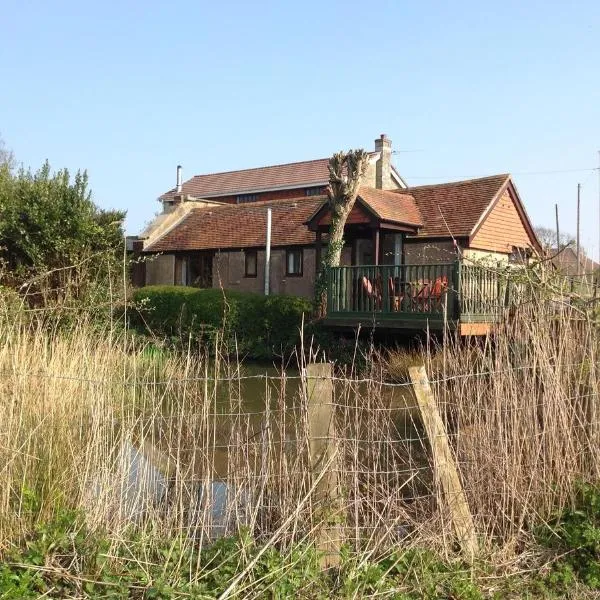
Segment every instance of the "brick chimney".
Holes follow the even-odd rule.
[[[375,152],[380,153],[380,157],[376,162],[376,168],[375,187],[379,189],[394,189],[395,187],[392,182],[391,173],[391,159],[392,151],[391,149],[392,143],[386,134],[381,134],[381,136],[375,140]]]

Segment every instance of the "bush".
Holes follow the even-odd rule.
[[[212,344],[218,333],[222,333],[226,353],[235,353],[255,359],[269,359],[276,355],[290,353],[298,343],[303,314],[308,315],[313,307],[308,299],[291,296],[264,296],[252,293],[174,286],[150,286],[135,290],[134,299],[137,309],[132,316],[132,325],[137,328],[148,328],[154,334],[172,339],[178,343],[187,344],[189,340],[195,343]]]

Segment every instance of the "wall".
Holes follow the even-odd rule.
[[[306,198],[305,187],[299,188],[258,192],[258,201],[268,201],[299,198]],[[222,202],[234,204],[237,204],[237,194],[231,195],[213,197],[210,198],[211,201]],[[325,200],[327,196],[323,195],[323,200]]]
[[[446,263],[453,262],[457,257],[456,251],[452,241],[438,241],[416,240],[406,239],[404,243],[404,258],[405,264],[411,265]]]
[[[174,277],[175,259],[174,255],[165,254],[153,256],[151,255],[146,256],[146,285],[173,285],[174,281]]]
[[[468,248],[463,251],[463,256],[465,260],[477,263],[492,263],[496,265],[499,263],[508,264],[508,259],[509,255],[505,253],[493,252],[483,250],[479,250]]]
[[[213,287],[259,293],[264,293],[265,251],[260,249],[257,253],[257,277],[245,277],[245,259],[244,250],[216,252],[213,261]],[[315,270],[315,250],[311,247],[304,247],[303,252],[303,275],[299,277],[286,277],[285,270],[286,252],[284,248],[272,248],[271,253],[271,269],[270,290],[272,294],[285,294],[301,296],[312,298],[314,292]]]
[[[510,253],[512,246],[523,248],[527,248],[533,245],[520,217],[508,189],[502,196],[485,220],[471,241],[470,247],[476,249],[502,253]]]

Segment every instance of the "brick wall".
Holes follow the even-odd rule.
[[[146,276],[145,281],[146,285],[173,285],[175,274],[175,259],[174,255],[164,254],[166,255],[148,256],[146,258]]]
[[[305,187],[292,189],[258,192],[258,201],[268,201],[288,199],[293,199],[306,198]],[[234,204],[237,204],[237,194],[235,195],[230,195],[214,197],[209,198],[211,201],[222,202]]]
[[[213,287],[259,293],[264,293],[265,251],[260,249],[257,253],[257,277],[245,277],[245,256],[244,251],[236,250],[234,251],[224,251],[216,253],[213,260]],[[282,248],[273,248],[271,252],[271,270],[270,289],[272,294],[288,294],[312,298],[314,292],[315,270],[315,248],[303,247],[303,276],[286,276],[286,250]]]

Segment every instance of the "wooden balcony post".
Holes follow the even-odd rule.
[[[453,304],[452,308],[451,313],[455,319],[459,319],[461,315],[462,298],[461,297],[461,263],[460,258],[454,262],[452,287],[454,288],[452,296]]]
[[[380,247],[380,233],[379,228],[375,228],[373,233],[374,261],[374,265],[379,265]]]

